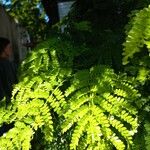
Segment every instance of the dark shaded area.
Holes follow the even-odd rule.
[[[1,83],[0,90],[0,100],[5,97],[6,97],[6,103],[8,104],[10,102],[11,94],[13,87],[14,84],[17,83],[17,76],[16,74],[17,70],[15,66],[16,65],[9,61],[10,60],[0,58],[0,85]]]
[[[1,128],[0,126],[0,136],[1,136],[5,133],[7,132],[14,127],[14,123],[10,123],[12,124],[3,124]]]
[[[58,10],[57,4],[57,0],[41,0],[41,2],[47,15],[49,18],[48,25],[49,23],[50,27],[55,24],[59,21]]]
[[[79,69],[89,68],[96,64],[101,64],[108,65],[114,68],[117,72],[123,70],[122,61],[122,51],[123,47],[122,44],[125,40],[126,35],[125,34],[125,27],[131,18],[127,15],[131,14],[132,11],[140,9],[148,5],[150,3],[145,0],[141,2],[141,1],[130,0],[128,1],[97,0],[76,0],[70,12],[67,21],[68,27],[65,32],[70,34],[70,39],[76,42],[76,44],[85,44],[90,50],[84,52],[79,56],[75,58],[74,62],[75,66]],[[81,25],[82,22],[87,22],[88,26]],[[89,30],[88,28],[89,25]]]

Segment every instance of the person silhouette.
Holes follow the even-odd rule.
[[[0,37],[0,100],[2,100],[5,96],[6,100],[6,109],[11,100],[11,98],[13,87],[14,84],[18,82],[17,81],[16,68],[14,64],[10,59],[13,53],[12,50],[10,42],[7,38]],[[14,124],[15,123],[8,124],[4,123],[0,128],[0,136],[1,136],[6,132],[12,128],[13,128]]]
[[[13,86],[16,82],[17,83],[16,67],[15,67],[14,63],[10,61],[10,57],[12,56],[12,50],[10,42],[7,38],[0,37],[0,100],[2,100],[5,96],[6,98],[6,105],[10,102],[13,88]]]

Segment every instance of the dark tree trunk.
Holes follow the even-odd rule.
[[[55,24],[59,21],[58,9],[57,4],[57,0],[41,0],[41,2],[47,15],[49,18],[49,22],[48,22],[50,26],[54,25]]]

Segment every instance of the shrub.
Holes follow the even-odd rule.
[[[1,103],[0,114],[1,116],[0,125],[13,123],[13,127],[0,137],[0,149],[22,149],[27,150],[32,148],[37,149],[94,149],[111,149],[115,148],[119,150],[130,149],[133,144],[132,137],[137,131],[138,123],[136,103],[140,97],[140,95],[137,90],[133,87],[134,79],[121,75],[116,75],[113,70],[105,66],[97,66],[87,69],[76,71],[72,70],[72,59],[81,51],[75,52],[76,48],[69,42],[64,43],[59,39],[54,38],[46,41],[38,46],[24,61],[21,66],[19,83],[15,87],[13,92],[12,101],[8,108],[2,107],[2,103],[4,106],[4,99]],[[36,140],[40,141],[38,147],[33,147]]]

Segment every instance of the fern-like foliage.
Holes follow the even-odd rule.
[[[18,106],[18,110],[13,114],[15,117],[16,118],[12,120],[10,120],[14,122],[14,127],[11,129],[0,138],[0,148],[3,149],[22,149],[27,150],[31,148],[30,142],[33,137],[34,134],[37,129],[38,128],[42,128],[43,133],[45,133],[45,138],[48,142],[52,141],[52,134],[53,128],[52,123],[52,119],[49,113],[49,109],[48,108],[44,102],[40,100],[35,100],[28,103],[20,104],[20,106]],[[9,115],[7,114],[7,112],[5,116]],[[12,117],[8,118],[11,119],[11,118]]]
[[[128,72],[132,75],[134,75],[139,83],[137,85],[138,88],[141,93],[143,98],[138,102],[139,110],[140,126],[138,129],[138,133],[135,137],[134,144],[134,149],[139,149],[148,150],[149,148],[149,122],[146,120],[149,120],[150,110],[150,98],[149,94],[150,90],[149,88],[150,82],[150,6],[139,11],[134,12],[134,14],[128,26],[127,31],[127,36],[126,41],[124,44],[124,53],[123,64],[127,65],[126,68]]]
[[[1,103],[0,113],[1,117],[0,123],[1,127],[4,123],[10,124],[11,122],[15,126],[11,129],[0,138],[0,149],[22,149],[27,150],[31,148],[31,144],[30,143],[38,129],[40,129],[43,135],[44,144],[52,142],[54,128],[53,130],[52,111],[53,111],[60,115],[63,107],[66,103],[61,91],[60,92],[59,86],[62,86],[63,81],[70,76],[70,67],[71,63],[68,59],[68,63],[69,69],[68,67],[64,68],[63,65],[65,64],[61,64],[61,68],[58,60],[58,56],[56,56],[56,51],[49,43],[45,42],[44,44],[39,46],[35,51],[31,53],[28,57],[22,64],[21,68],[21,72],[19,82],[16,86],[12,94],[12,104],[6,109],[4,105],[5,103],[3,100]]]
[[[120,75],[116,75],[113,70],[105,66],[97,66],[90,69],[79,71],[75,73],[72,70],[72,61],[74,56],[78,55],[79,50],[75,53],[76,48],[73,48],[73,45],[69,43],[59,45],[59,38],[58,41],[52,40],[46,41],[33,51],[23,63],[20,70],[21,72],[19,82],[15,87],[12,94],[12,102],[7,109],[3,106],[5,101],[1,101],[0,114],[1,119],[0,122],[0,126],[3,126],[3,123],[8,124],[13,124],[13,127],[10,129],[0,137],[0,149],[4,150],[7,149],[18,149],[28,150],[32,148],[31,142],[34,138],[35,134],[40,130],[42,137],[39,137],[43,143],[44,147],[48,149],[82,149],[80,150],[89,149],[98,149],[107,150],[115,148],[118,150],[129,149],[132,147],[132,137],[137,131],[138,124],[137,119],[137,110],[135,106],[140,96],[137,90],[132,86],[133,80]],[[67,48],[66,44],[70,50],[71,56],[66,49],[66,51],[62,52],[63,48]]]
[[[136,115],[137,111],[132,105],[139,95],[137,91],[132,87],[131,83],[126,80],[121,79],[110,69],[106,67],[100,67],[96,66],[89,70],[82,71],[75,74],[70,87],[65,91],[65,95],[68,100],[69,105],[68,105],[65,113],[64,114],[65,119],[62,126],[63,132],[67,132],[68,130],[72,130],[72,137],[70,147],[70,149],[102,149],[106,150],[111,149],[114,147],[119,150],[127,149],[131,148],[132,142],[132,136],[136,133],[138,124]]]
[[[149,90],[150,76],[150,6],[139,11],[134,12],[131,20],[128,25],[127,31],[126,32],[127,36],[126,40],[124,44],[124,49],[123,56],[124,56],[123,60],[123,64],[127,65],[128,63],[128,66],[126,66],[126,70],[130,72],[131,75],[134,75],[139,82],[141,87],[138,89],[140,89],[142,94],[146,97],[143,101],[142,103],[146,103],[147,106],[145,107],[148,107],[149,100],[149,96],[150,88]]]
[[[126,64],[129,62],[129,58],[132,58],[134,54],[139,52],[143,50],[143,48],[145,44],[149,51],[150,45],[149,39],[150,37],[150,16],[149,18],[150,10],[150,5],[148,8],[144,8],[144,9],[136,13],[136,14],[132,19],[130,23],[130,29],[128,29],[126,41],[124,44],[124,51],[123,55],[124,55],[123,63]]]
[[[149,96],[150,88],[149,90],[150,76],[150,6],[147,8],[145,8],[139,11],[134,12],[134,14],[129,24],[126,32],[127,36],[126,40],[124,44],[124,50],[123,54],[124,56],[123,60],[123,64],[127,65],[126,68],[126,69],[131,75],[135,76],[138,81],[140,82],[139,87],[140,90],[144,98],[144,99],[139,102],[144,105],[145,105],[145,109],[143,105],[143,110],[149,111],[148,106],[149,108]]]
[[[124,56],[123,60],[123,64],[125,65],[129,63],[129,62],[133,64],[131,65],[134,65],[134,69],[130,66],[129,68],[130,72],[133,72],[137,73],[137,78],[141,83],[145,83],[145,81],[150,79],[150,67],[149,69],[150,63],[150,22],[150,6],[147,8],[145,8],[139,11],[136,12],[135,11],[129,24],[126,32],[127,36],[126,40],[124,44],[123,56]]]

